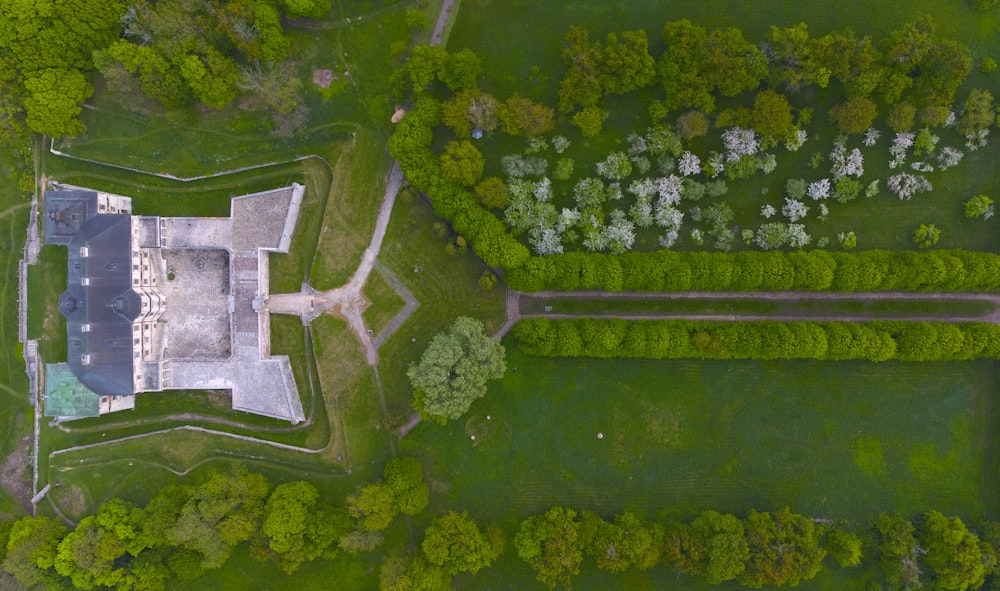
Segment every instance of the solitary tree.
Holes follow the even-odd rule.
[[[936,244],[939,240],[941,232],[934,224],[921,224],[913,233],[912,240],[919,248],[928,248]]]
[[[976,195],[965,202],[964,209],[966,217],[971,218],[981,218],[985,220],[994,216],[994,203],[992,199],[985,195]]]
[[[485,395],[487,380],[502,378],[506,370],[505,350],[499,341],[487,335],[483,324],[478,320],[466,317],[459,317],[447,332],[440,333],[434,337],[418,363],[411,366],[407,373],[415,392],[415,407],[426,414],[443,420],[459,418],[466,412],[473,401]]]

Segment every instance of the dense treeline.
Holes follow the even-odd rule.
[[[956,250],[901,252],[876,250],[844,253],[818,250],[803,252],[750,251],[736,253],[714,252],[686,252],[663,250],[655,252],[639,252],[614,255],[599,253],[571,253],[532,258],[519,268],[508,270],[506,280],[511,287],[524,291],[556,290],[651,291],[767,291],[790,290],[815,291],[992,291],[1000,287],[1000,256],[990,253]]]
[[[615,572],[647,570],[661,563],[678,573],[690,575],[713,585],[733,581],[749,587],[776,586],[795,586],[816,576],[829,556],[842,568],[858,567],[868,553],[877,556],[891,589],[974,590],[984,585],[988,576],[996,581],[998,524],[979,523],[980,535],[976,535],[960,519],[929,510],[916,524],[896,514],[879,514],[867,525],[854,529],[828,519],[813,519],[784,509],[774,513],[750,511],[746,518],[706,510],[690,522],[649,522],[628,511],[607,522],[591,512],[557,506],[523,521],[513,542],[519,556],[537,570],[537,578],[551,588],[562,586],[569,589],[586,557],[593,558],[597,567]],[[881,590],[883,585],[872,582],[866,589]]]
[[[430,495],[419,460],[399,456],[386,463],[383,481],[366,486],[347,499],[347,507],[325,500],[313,484],[303,480],[273,486],[266,477],[238,467],[229,473],[213,473],[202,484],[167,486],[143,508],[116,497],[101,505],[94,516],[85,517],[72,529],[51,517],[28,517],[0,523],[0,567],[26,589],[115,589],[121,591],[155,591],[180,588],[206,571],[222,567],[239,544],[249,543],[251,555],[264,562],[272,562],[290,574],[306,561],[334,557],[339,552],[373,551],[382,541],[382,533],[398,513],[416,514],[426,507]]]
[[[514,333],[522,350],[531,355],[566,357],[681,359],[685,358],[774,360],[779,359],[940,361],[985,359],[1000,359],[1000,326],[984,323],[965,323],[878,321],[860,323],[848,322],[777,321],[721,322],[674,320],[629,321],[610,318],[585,318],[558,320],[527,317],[514,326]]]
[[[361,487],[342,507],[325,499],[310,482],[294,481],[274,486],[263,476],[238,467],[230,473],[213,473],[200,485],[167,486],[143,508],[114,498],[71,529],[49,516],[0,522],[0,566],[25,589],[151,591],[182,588],[207,570],[222,567],[237,546],[248,542],[251,556],[292,573],[305,561],[334,558],[338,553],[375,552],[383,542],[382,532],[398,513],[417,514],[428,505],[429,493],[420,462],[407,456],[388,460],[381,481]],[[608,520],[592,512],[557,506],[522,520],[512,539],[513,550],[536,571],[538,580],[550,587],[569,587],[585,563],[617,574],[663,568],[713,584],[734,581],[749,587],[797,585],[818,575],[828,557],[842,568],[858,567],[864,560],[877,561],[890,588],[972,590],[997,577],[996,547],[1000,540],[1000,523],[976,522],[972,530],[960,519],[931,510],[913,522],[896,514],[881,514],[862,524],[806,517],[786,509],[774,512],[751,511],[743,518],[708,510],[689,521],[651,521],[629,510]],[[455,574],[473,575],[490,566],[505,549],[507,534],[495,524],[481,525],[465,512],[450,511],[431,519],[416,547],[405,545],[388,550],[378,574],[381,591],[449,591]],[[870,584],[872,590],[884,589],[879,583]]]

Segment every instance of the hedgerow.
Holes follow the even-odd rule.
[[[521,349],[529,355],[561,357],[680,359],[684,358],[773,360],[794,359],[887,361],[944,361],[1000,358],[1000,326],[984,323],[907,322],[903,321],[842,322],[776,321],[726,322],[671,320],[627,320],[608,318],[585,318],[552,320],[544,318],[528,318],[520,320],[513,330]]]

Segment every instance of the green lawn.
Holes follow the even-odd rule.
[[[364,286],[363,293],[370,303],[369,307],[365,309],[363,316],[366,324],[378,334],[405,305],[405,301],[395,291],[377,270],[373,270]]]
[[[403,451],[424,457],[437,494],[433,501],[437,511],[460,506],[483,520],[497,520],[512,532],[518,520],[558,503],[608,516],[627,508],[649,515],[687,518],[706,508],[744,515],[748,509],[769,510],[788,506],[807,515],[858,521],[881,511],[897,511],[910,516],[929,509],[965,516],[998,514],[995,402],[996,367],[990,362],[962,364],[764,363],[668,362],[537,359],[526,357],[508,340],[509,373],[461,420],[444,427],[424,423],[403,441]],[[491,582],[486,588],[522,588],[526,571],[507,560],[475,580]],[[662,588],[687,588],[690,582],[659,569],[650,577]],[[597,589],[608,580],[604,575],[581,577],[581,588]],[[616,580],[613,588],[632,588]]]

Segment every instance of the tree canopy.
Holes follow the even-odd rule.
[[[473,401],[485,395],[487,381],[501,378],[506,371],[505,350],[499,341],[487,335],[481,321],[466,317],[459,317],[448,331],[435,335],[418,363],[410,367],[408,373],[411,383],[417,394],[416,404],[419,410],[432,416],[444,419],[457,419],[465,413]]]

